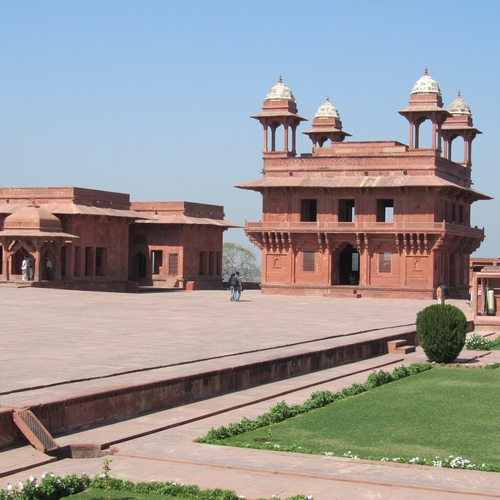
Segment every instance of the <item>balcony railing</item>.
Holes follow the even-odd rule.
[[[389,232],[400,233],[418,232],[433,233],[450,232],[469,236],[480,237],[484,236],[484,230],[479,228],[459,224],[444,222],[357,222],[299,222],[277,221],[272,221],[268,222],[245,222],[245,232],[277,232],[300,233],[314,233],[318,232],[329,233],[385,233]]]

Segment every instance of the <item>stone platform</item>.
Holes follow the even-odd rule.
[[[59,446],[80,450],[113,451],[113,476],[138,480],[178,480],[206,487],[232,488],[249,499],[276,494],[283,497],[298,493],[314,494],[314,499],[330,499],[332,487],[350,497],[369,498],[373,493],[388,498],[448,498],[461,493],[494,497],[499,490],[495,475],[475,472],[393,467],[329,457],[312,457],[215,447],[191,443],[210,428],[258,415],[284,397],[288,402],[302,402],[316,389],[336,390],[365,379],[370,370],[426,359],[422,352],[401,355],[369,352],[365,346],[386,344],[387,338],[405,334],[412,335],[416,312],[433,302],[366,299],[329,299],[310,297],[263,296],[257,291],[244,291],[241,303],[231,303],[227,292],[210,291],[133,295],[29,289],[0,289],[0,309],[3,313],[0,353],[3,375],[0,381],[0,406],[4,414],[25,406],[44,417],[43,408],[71,408],[74,401],[97,401],[93,407],[106,407],[111,420],[124,417],[114,397],[127,390],[133,407],[147,410],[139,404],[151,404],[152,392],[145,396],[144,387],[157,387],[174,379],[184,381],[183,393],[192,393],[194,376],[203,381],[208,373],[233,374],[227,378],[241,384],[217,391],[217,383],[210,387],[211,394],[196,394],[200,400],[106,425],[62,433],[62,429],[50,429]],[[26,446],[0,451],[0,486],[49,469],[59,474],[99,472],[102,458],[68,459],[50,463],[53,459]],[[337,365],[336,352],[350,353],[359,361]],[[248,383],[253,377],[234,376],[238,367],[254,367],[254,383]],[[94,420],[89,406],[81,406],[73,415]],[[0,423],[1,440],[8,434],[5,423]],[[264,373],[269,382],[262,385]]]

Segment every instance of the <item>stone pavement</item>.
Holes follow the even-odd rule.
[[[90,391],[126,377],[138,377],[155,370],[182,370],[208,359],[214,363],[242,353],[263,350],[267,352],[297,343],[307,343],[334,335],[345,340],[345,335],[414,323],[416,312],[432,302],[420,301],[263,296],[257,291],[244,291],[244,303],[231,303],[226,292],[186,292],[131,295],[50,290],[0,288],[0,311],[2,315],[0,354],[3,369],[0,384],[0,405],[16,406],[70,394],[81,383]],[[170,409],[56,438],[58,444],[96,444],[113,447],[112,476],[134,480],[172,480],[207,488],[230,488],[249,499],[276,495],[282,498],[300,493],[312,495],[317,500],[340,498],[471,498],[500,497],[500,474],[378,463],[338,458],[211,446],[191,442],[210,428],[257,416],[283,398],[289,403],[301,403],[315,390],[328,389],[333,391],[365,380],[370,371],[382,367],[388,371],[398,364],[426,360],[423,352],[418,348],[416,353],[402,356],[391,354],[368,359]],[[85,472],[92,475],[101,471],[102,458],[63,460],[47,464],[48,457],[25,446],[0,452],[0,487],[48,470],[60,475]],[[487,354],[480,362],[497,361],[499,354]],[[463,352],[463,361],[472,353]],[[4,475],[17,469],[24,471]]]

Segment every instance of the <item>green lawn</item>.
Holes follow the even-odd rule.
[[[166,495],[153,494],[145,493],[134,493],[123,491],[111,490],[110,495],[112,500],[176,500],[181,497]],[[106,500],[108,497],[108,492],[101,489],[91,488],[80,493],[71,496],[72,499],[85,500]]]
[[[256,444],[266,442],[271,434],[273,444],[281,446],[301,446],[317,453],[331,452],[338,457],[349,451],[362,458],[433,457],[460,456],[478,464],[500,465],[500,419],[498,415],[500,408],[500,370],[488,370],[472,368],[438,368],[384,385],[364,393],[300,415],[277,424],[233,437],[224,441],[228,444],[236,442]]]

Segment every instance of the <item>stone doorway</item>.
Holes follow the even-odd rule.
[[[340,253],[339,258],[339,285],[359,285],[359,253],[352,245],[348,244]]]
[[[137,277],[141,278],[145,278],[146,276],[146,257],[143,253],[139,251],[136,255],[134,261],[134,275]]]

